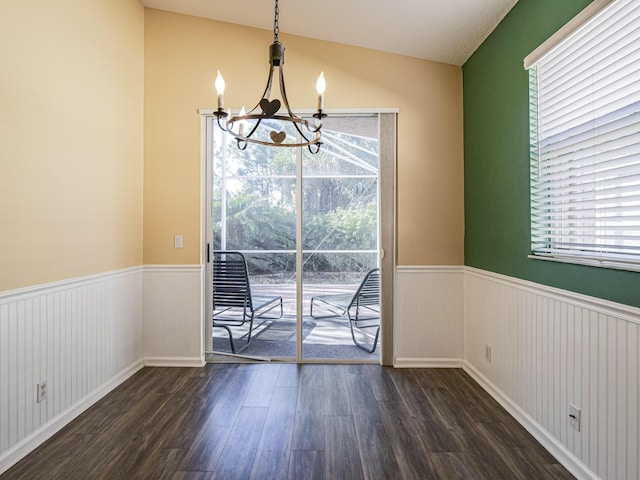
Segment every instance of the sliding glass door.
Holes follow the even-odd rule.
[[[352,329],[348,315],[322,300],[338,300],[353,297],[368,273],[379,267],[380,198],[379,175],[379,114],[334,116],[327,119],[323,132],[323,143],[320,153],[312,155],[304,148],[277,148],[250,144],[245,151],[238,150],[233,138],[216,127],[213,118],[207,128],[208,183],[207,228],[208,257],[215,251],[239,251],[246,260],[252,296],[283,298],[283,316],[257,314],[253,321],[225,329],[208,327],[206,351],[228,356],[231,352],[229,332],[237,345],[244,345],[251,337],[251,342],[241,355],[250,357],[291,360],[379,361],[379,348],[370,353],[355,343],[374,349],[377,329]],[[212,289],[209,267],[207,290]]]

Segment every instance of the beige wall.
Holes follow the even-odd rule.
[[[463,161],[461,68],[454,66],[282,34],[279,38],[286,48],[285,75],[289,99],[294,108],[315,108],[314,84],[319,71],[323,70],[327,79],[326,109],[398,107],[398,263],[406,265],[463,264]],[[216,98],[213,82],[217,68],[223,71],[227,85],[225,104],[234,108],[257,101],[264,88],[268,69],[268,46],[273,40],[272,32],[155,10],[147,9],[145,13],[145,160],[144,185],[144,264],[192,264],[200,262],[201,214],[200,118],[197,109],[216,107]],[[173,236],[184,235],[184,249],[173,249]]]
[[[0,12],[0,290],[4,290],[142,264],[142,216],[144,12],[137,0],[22,0],[3,1]]]
[[[228,84],[226,104],[236,106],[256,100],[264,86],[271,32],[154,10],[144,11],[136,0],[52,1],[5,2],[0,17],[0,57],[3,63],[0,87],[0,291],[143,263],[142,187],[144,181],[144,263],[189,264],[200,262],[200,122],[197,109],[216,106],[212,83],[216,68],[223,71]],[[398,251],[400,264],[461,264],[463,255],[462,124],[461,71],[458,67],[292,36],[280,35],[287,49],[285,68],[290,100],[298,109],[315,107],[314,83],[318,72],[324,70],[329,83],[326,98],[326,108],[367,108],[388,107],[399,108],[398,163]],[[185,249],[173,248],[173,235],[184,234]],[[145,166],[142,171],[142,109],[143,95]]]

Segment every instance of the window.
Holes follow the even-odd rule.
[[[585,12],[572,22],[572,31],[561,40],[554,36],[525,59],[525,67],[529,68],[530,90],[531,162],[531,237],[533,257],[627,269],[640,270],[640,3],[636,0],[597,1],[592,3],[599,7],[597,14],[586,12],[590,18],[584,20]]]

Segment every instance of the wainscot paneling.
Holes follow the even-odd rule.
[[[143,279],[142,266],[16,290],[0,292],[0,474],[59,430],[83,411],[143,366],[143,352],[142,299]],[[37,383],[47,383],[47,398],[38,403],[36,395]]]
[[[639,480],[640,476],[639,377],[640,309],[614,303],[467,267],[464,285],[464,347],[465,369],[487,390],[579,479]],[[581,427],[579,432],[569,426],[569,403],[581,409]],[[491,361],[484,357],[487,344],[491,347]]]
[[[203,269],[201,265],[147,265],[144,269],[144,348],[145,366],[203,366],[205,362],[203,343]]]
[[[463,363],[463,286],[464,266],[397,266],[397,307],[395,336],[396,340],[396,354],[394,366],[399,367],[461,367]]]

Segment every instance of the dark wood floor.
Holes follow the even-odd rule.
[[[100,401],[45,444],[2,475],[2,479],[241,479],[456,479],[564,479],[573,477],[461,369],[391,369],[373,365],[211,364],[202,369],[145,368]]]

